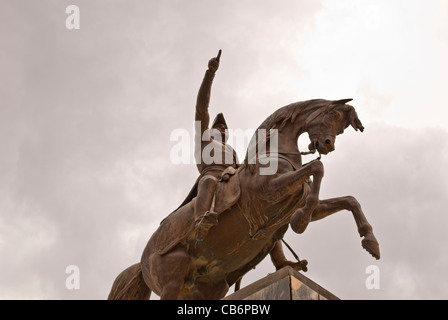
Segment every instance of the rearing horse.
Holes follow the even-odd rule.
[[[347,104],[351,99],[333,101],[318,99],[290,104],[277,110],[258,127],[278,134],[277,151],[270,150],[270,136],[265,137],[264,141],[257,141],[257,147],[261,142],[269,144],[264,154],[257,153],[255,161],[247,155],[244,163],[230,179],[224,179],[219,184],[237,184],[240,191],[237,198],[219,214],[219,225],[213,227],[202,242],[196,242],[192,213],[195,199],[181,207],[165,219],[151,237],[142,255],[140,262],[124,270],[116,279],[108,299],[148,299],[152,290],[163,299],[220,299],[225,296],[229,288],[270,253],[278,241],[282,239],[289,225],[295,233],[303,233],[309,222],[319,220],[341,210],[352,211],[359,234],[363,237],[362,246],[376,259],[380,258],[379,245],[358,201],[351,196],[322,200],[318,198],[324,171],[323,163],[318,159],[303,166],[297,142],[300,135],[307,132],[311,141],[309,148],[311,152],[317,151],[321,154],[326,154],[334,150],[336,136],[343,133],[350,124],[355,130],[365,130],[354,108]],[[268,175],[259,174],[265,163],[261,158],[268,156],[277,156],[278,166],[275,173]],[[169,239],[178,236],[177,240],[167,247],[163,247]]]

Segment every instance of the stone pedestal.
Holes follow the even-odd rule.
[[[339,300],[339,298],[317,284],[292,268],[290,267],[286,267],[265,277],[225,297],[224,300]]]

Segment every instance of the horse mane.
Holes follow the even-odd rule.
[[[319,109],[327,107],[331,105],[343,105],[353,99],[332,100],[316,99],[311,100],[303,101],[292,103],[277,110],[267,118],[265,120],[257,129],[263,129],[267,130],[274,129],[280,129],[284,127],[288,121],[294,122],[297,116],[303,112],[311,114]]]
[[[251,144],[256,140],[256,145],[262,142],[264,143],[268,143],[270,139],[269,134],[269,130],[274,129],[281,129],[289,122],[294,122],[298,115],[304,113],[308,114],[312,117],[317,112],[319,112],[325,108],[332,106],[344,105],[353,99],[332,100],[318,99],[309,100],[292,103],[277,110],[265,119],[255,132],[251,140]],[[257,138],[257,132],[261,129],[267,130],[265,139]],[[248,165],[248,153],[247,151],[244,161],[243,166]],[[250,164],[249,167],[253,167]]]

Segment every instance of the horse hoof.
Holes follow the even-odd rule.
[[[380,254],[379,245],[376,239],[372,233],[367,234],[365,237],[362,241],[362,247],[376,259],[379,260],[380,258]]]
[[[297,262],[294,262],[285,260],[284,262],[279,265],[278,264],[276,269],[277,271],[287,266],[291,267],[297,271],[302,271],[306,272],[308,270],[307,268],[307,264],[308,264],[307,260],[301,260]]]
[[[304,272],[307,272],[308,270],[307,266],[308,264],[307,260],[301,260],[300,263],[301,270]]]

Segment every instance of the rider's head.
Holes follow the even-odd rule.
[[[224,117],[222,113],[219,113],[215,118],[212,125],[212,130],[214,129],[219,131],[221,134],[222,142],[227,142],[228,138],[228,128]]]

